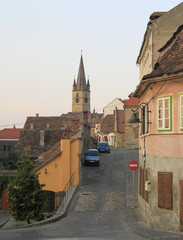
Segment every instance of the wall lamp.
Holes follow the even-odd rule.
[[[45,168],[45,175],[47,175],[47,168]]]
[[[151,124],[151,122],[149,120],[149,114],[151,111],[149,110],[148,103],[140,103],[136,109],[132,109],[132,113],[133,112],[131,117],[128,122],[129,123],[131,123],[133,128],[136,128],[140,122],[141,123],[143,124],[143,129],[144,129],[143,133],[145,133],[145,123],[147,123],[147,129],[146,133],[150,132],[149,131],[149,124]],[[142,109],[142,114],[141,119],[143,120],[140,120],[137,116],[137,111],[139,111],[139,109]]]

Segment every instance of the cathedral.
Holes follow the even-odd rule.
[[[86,111],[90,112],[90,87],[89,78],[86,84],[85,72],[84,69],[83,58],[81,54],[81,56],[79,68],[77,79],[77,84],[75,78],[74,80],[72,94],[72,112],[81,112]]]

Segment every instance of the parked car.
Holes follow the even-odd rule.
[[[99,154],[97,149],[88,149],[85,155],[84,156],[84,165],[86,165],[90,163],[95,165],[98,166],[100,165]]]
[[[99,154],[101,152],[105,152],[110,153],[110,148],[107,142],[98,142],[97,147]]]

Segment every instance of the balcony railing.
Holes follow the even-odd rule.
[[[70,178],[68,182],[65,186],[63,191],[56,193],[56,210],[57,208],[56,212],[58,213],[64,211],[68,203],[68,201],[72,193],[74,188],[75,188],[74,182],[75,178],[75,171]]]

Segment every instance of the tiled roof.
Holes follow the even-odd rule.
[[[28,145],[31,149],[31,157],[36,157],[49,149],[61,139],[65,130],[68,130],[69,134],[69,137],[71,137],[76,133],[78,133],[80,120],[81,122],[82,113],[70,113],[66,114],[62,114],[61,116],[53,117],[38,117],[40,116],[34,117],[28,117],[21,134],[18,147],[21,153]],[[44,143],[41,147],[40,142],[41,134],[41,130],[43,131],[42,133],[43,135]]]
[[[109,114],[105,116],[101,123],[100,127],[100,131],[103,132],[114,132],[114,116],[113,114]]]
[[[131,97],[130,99],[123,101],[125,107],[126,106],[138,106],[139,102],[139,99],[135,97]]]
[[[102,121],[100,127],[100,131],[105,133],[114,132],[115,130],[115,114],[110,114],[106,115],[104,119]],[[125,130],[125,114],[124,110],[117,110],[117,131],[120,132],[124,132]]]
[[[60,129],[65,128],[66,124],[68,128],[72,128],[73,126],[73,121],[77,121],[81,119],[82,113],[78,112],[79,113],[73,113],[63,114],[60,116],[39,117],[28,117],[24,126],[24,129],[30,129],[30,125],[32,124],[33,125],[33,129],[37,129],[42,130],[49,128],[47,129]]]
[[[39,156],[38,160],[36,164],[37,166],[36,171],[46,164],[52,160],[57,156],[60,154],[61,154],[61,145],[60,141],[55,144],[48,150]]]
[[[19,142],[19,145],[18,145],[20,152],[22,152],[27,148],[25,147],[30,147],[31,151],[30,156],[32,157],[36,157],[45,151],[46,151],[52,147],[56,142],[60,141],[61,138],[64,131],[65,130],[44,130],[44,146],[41,146],[40,143],[40,130],[38,129],[36,130],[22,130],[21,135]]]
[[[124,106],[138,106],[139,102],[139,99],[135,97],[131,97],[133,96],[133,92],[128,95],[129,99],[124,99],[120,100],[124,103]]]
[[[6,128],[0,131],[0,139],[13,139],[11,140],[19,139],[20,137],[21,129],[19,128]]]
[[[160,55],[154,67],[154,71],[153,71],[149,74],[145,75],[142,80],[142,81],[146,79],[162,76],[165,74],[168,75],[178,73],[183,71],[183,25],[181,25],[173,35],[171,39],[159,50],[160,54]]]
[[[101,115],[97,121],[96,124],[100,124],[100,123],[103,119],[103,114],[101,114]]]

